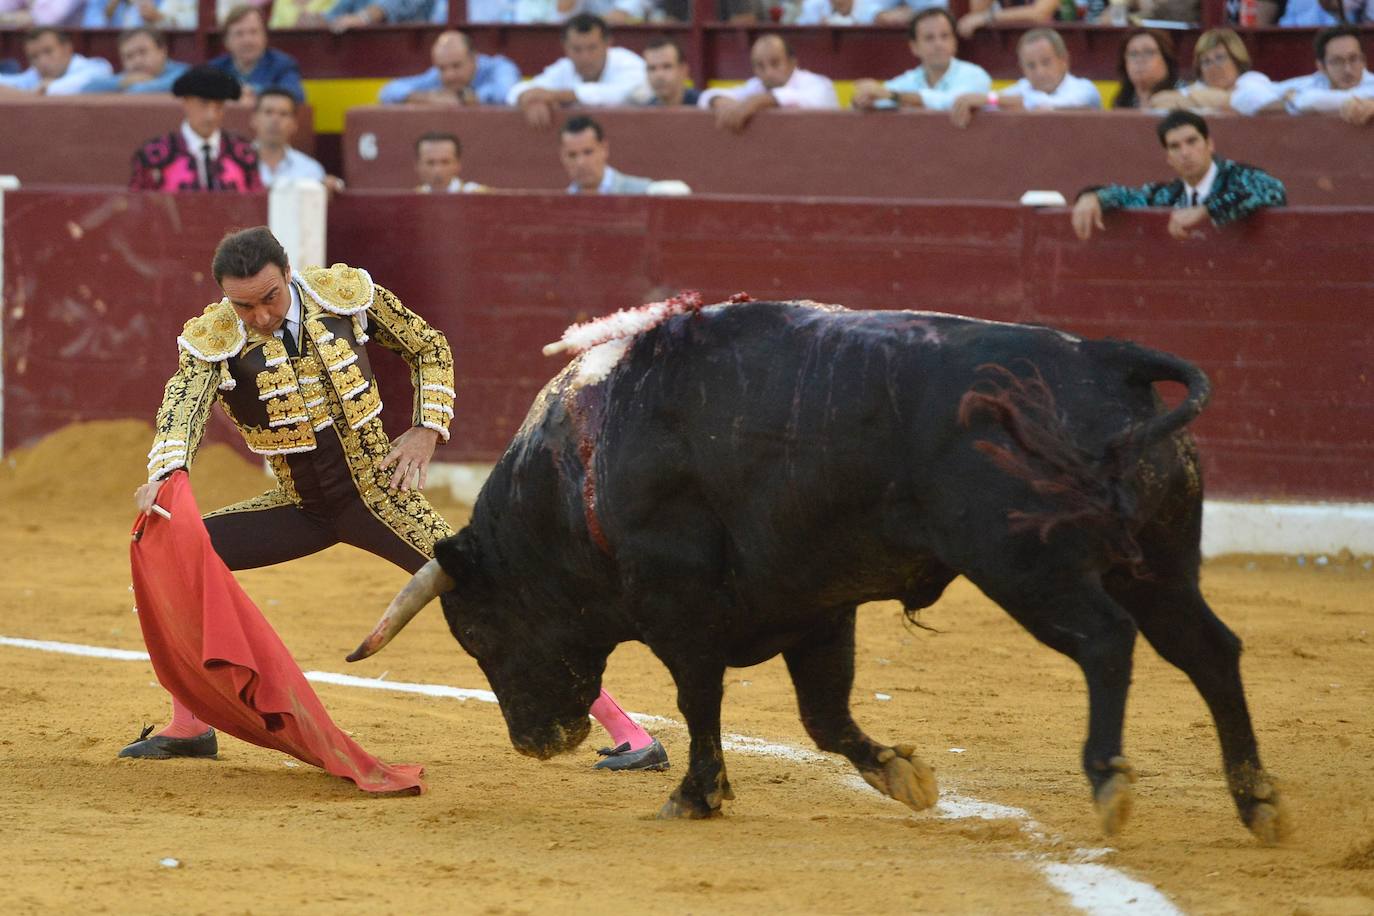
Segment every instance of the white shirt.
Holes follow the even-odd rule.
[[[278,340],[283,339],[284,333],[289,331],[297,345],[297,351],[301,352],[302,339],[300,334],[301,312],[301,303],[298,290],[295,283],[288,283],[291,301],[288,311],[282,325],[273,334]]]
[[[275,182],[298,178],[323,181],[326,174],[321,164],[313,158],[291,147],[287,147],[283,158],[274,170],[259,156],[259,173],[264,186],[270,188]]]
[[[906,94],[920,94],[924,108],[931,110],[949,110],[959,95],[970,93],[985,94],[991,90],[993,80],[982,67],[957,59],[952,59],[945,73],[933,86],[928,81],[924,66],[919,66],[885,82],[885,87],[894,92]],[[897,108],[897,102],[883,98],[874,107]]]
[[[652,94],[647,81],[646,63],[639,55],[625,48],[613,46],[608,49],[606,64],[595,80],[585,81],[577,72],[571,60],[565,57],[548,66],[537,77],[517,83],[508,93],[507,104],[516,105],[521,95],[529,88],[539,88],[555,91],[572,91],[580,104],[588,106],[606,106],[647,103]]]
[[[479,193],[489,191],[487,187],[478,183],[465,181],[458,177],[454,177],[440,193]],[[431,193],[435,190],[428,185],[423,184],[418,186],[416,190],[422,193]]]
[[[1050,93],[1042,92],[1033,88],[1028,79],[1023,77],[1012,86],[998,94],[999,98],[1009,95],[1021,96],[1025,110],[1034,110],[1068,108],[1102,108],[1101,95],[1094,83],[1090,80],[1066,74],[1057,87]]]
[[[1241,74],[1233,88],[1230,100],[1231,108],[1241,114],[1253,116],[1266,106],[1281,98],[1281,92],[1269,77],[1257,71],[1252,70]]]
[[[1218,173],[1218,169],[1214,159],[1208,170],[1196,186],[1188,185],[1186,181],[1184,183],[1186,191],[1183,206],[1201,205],[1209,196]],[[1193,202],[1193,195],[1196,195],[1196,203]]]
[[[1327,76],[1319,71],[1307,76],[1293,78],[1276,84],[1277,90],[1288,98],[1287,108],[1290,113],[1337,113],[1345,101],[1353,97],[1374,97],[1374,74],[1366,69],[1362,74],[1360,82],[1353,89],[1341,90],[1333,89]]]
[[[195,159],[201,188],[208,188],[209,184],[206,168],[208,164],[204,158],[205,145],[209,143],[209,161],[217,160],[220,151],[221,141],[221,134],[218,129],[208,138],[203,138],[190,127],[189,122],[184,120],[180,128],[181,136]]]
[[[90,58],[74,53],[63,75],[48,84],[45,94],[50,96],[79,94],[88,82],[99,77],[109,76],[114,72],[110,62],[101,58]],[[24,91],[36,92],[42,80],[35,68],[31,66],[20,73],[6,76],[0,76],[0,85]]]
[[[698,104],[702,109],[709,109],[713,99],[722,97],[737,101],[770,91],[780,107],[813,108],[819,109],[840,107],[833,82],[827,77],[796,67],[785,85],[768,91],[758,77],[753,77],[741,86],[724,89],[709,89],[701,94]]]

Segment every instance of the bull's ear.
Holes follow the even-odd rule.
[[[435,557],[443,570],[455,583],[455,588],[460,589],[473,579],[477,560],[477,549],[476,540],[469,528],[466,527],[456,534],[437,542],[435,546]]]

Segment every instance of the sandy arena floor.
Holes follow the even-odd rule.
[[[1299,832],[1286,848],[1260,849],[1238,822],[1222,784],[1214,727],[1190,683],[1140,642],[1126,749],[1140,773],[1135,818],[1110,844],[1099,835],[1077,762],[1087,702],[1075,665],[1040,645],[963,581],[922,618],[939,633],[905,627],[896,604],[873,604],[861,614],[855,714],[875,736],[918,744],[951,796],[1025,809],[1034,822],[918,814],[855,784],[847,763],[726,752],[737,800],[711,822],[658,822],[652,816],[682,773],[606,774],[589,770],[602,733],[572,755],[540,764],[512,751],[495,705],[327,685],[316,688],[336,721],[385,760],[425,763],[431,791],[423,797],[375,798],[284,756],[222,737],[220,761],[127,761],[114,756],[143,723],[163,722],[167,705],[149,664],[0,647],[0,845],[6,912],[579,913],[1006,913],[1149,912],[1147,898],[1095,910],[1052,886],[1054,866],[1091,860],[1154,886],[1184,913],[1337,916],[1374,913],[1374,572],[1349,556],[1327,563],[1239,559],[1208,564],[1204,584],[1213,606],[1246,642],[1245,675],[1265,763],[1282,781]],[[0,472],[0,635],[142,650],[128,583],[127,537],[149,432],[136,422],[76,426],[12,458]],[[338,547],[294,564],[240,575],[304,668],[483,689],[486,682],[431,608],[379,657],[354,667],[342,662],[401,584],[405,574],[359,551]],[[808,750],[784,667],[779,660],[730,674],[724,719],[726,731]],[[626,644],[613,655],[605,683],[627,708],[680,721],[668,673],[643,647]],[[198,500],[207,509],[266,488],[266,477],[220,446],[204,452],[195,473]],[[685,729],[655,725],[676,766],[686,761]]]

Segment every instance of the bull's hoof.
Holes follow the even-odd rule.
[[[657,814],[657,818],[661,820],[678,819],[705,819],[722,815],[719,807],[711,808],[703,804],[696,804],[685,801],[675,792],[665,803]]]
[[[1256,802],[1250,807],[1247,825],[1250,830],[1264,846],[1277,846],[1291,837],[1293,826],[1288,810],[1275,786],[1267,778],[1261,780],[1251,792]]]
[[[1115,772],[1099,786],[1095,794],[1095,805],[1104,835],[1111,836],[1117,834],[1127,822],[1132,811],[1134,798],[1131,786],[1137,778],[1133,767],[1125,757],[1117,756],[1109,761],[1108,767]]]
[[[937,783],[932,768],[915,755],[915,749],[908,745],[898,745],[891,748],[885,748],[877,754],[877,760],[882,766],[882,770],[860,770],[861,777],[877,790],[917,811],[925,810],[936,803],[939,795]]]

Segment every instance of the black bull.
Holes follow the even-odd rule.
[[[1084,340],[1052,329],[918,312],[859,312],[792,303],[720,305],[674,317],[637,337],[603,381],[578,380],[582,356],[545,387],[479,496],[469,526],[438,546],[437,558],[406,587],[351,661],[376,651],[437,592],[452,633],[491,681],[517,750],[543,759],[581,743],[608,655],[621,641],[643,641],[671,671],[691,739],[689,769],[662,814],[712,816],[732,794],[721,753],[720,717],[724,672],[783,654],[797,693],[802,721],[819,748],[846,756],[873,787],[917,810],[938,798],[933,772],[908,746],[876,743],[850,717],[857,604],[878,599],[899,599],[910,614],[933,603],[955,576],[963,574],[1042,642],[1077,661],[1087,681],[1091,709],[1082,760],[1105,831],[1114,833],[1128,817],[1134,773],[1122,752],[1122,728],[1137,631],[1192,680],[1211,710],[1219,733],[1229,789],[1243,822],[1265,842],[1279,840],[1287,827],[1278,793],[1261,766],[1239,672],[1240,641],[1212,612],[1198,589],[1202,489],[1193,439],[1183,428],[1201,411],[1210,391],[1204,374],[1182,359],[1125,342]],[[1153,388],[1161,380],[1186,385],[1185,399],[1170,411]]]

